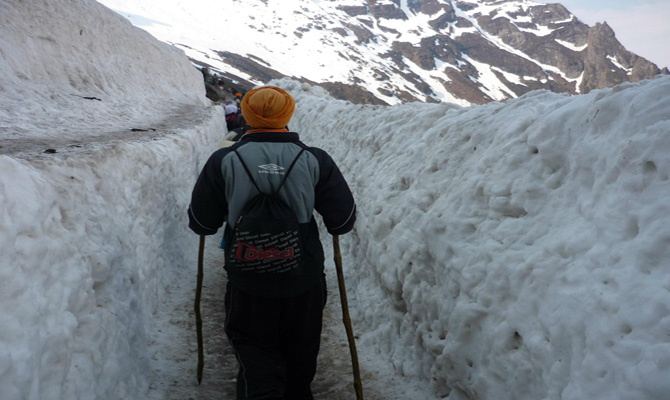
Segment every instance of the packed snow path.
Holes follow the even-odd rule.
[[[226,280],[223,264],[223,253],[219,247],[221,233],[207,237],[204,258],[204,280],[201,307],[205,356],[205,360],[202,383],[198,385],[196,376],[197,354],[197,339],[193,309],[197,267],[197,247],[193,248],[193,264],[182,269],[180,274],[166,289],[165,301],[157,312],[166,314],[151,329],[149,346],[155,378],[148,400],[182,399],[202,400],[235,398],[235,381],[237,373],[237,362],[223,330],[225,318],[224,299]],[[316,399],[349,400],[355,397],[351,361],[347,339],[341,319],[340,299],[333,265],[327,265],[329,295],[324,318],[324,330],[317,374],[312,388]],[[365,369],[365,363],[361,362],[364,396],[370,399],[397,399],[390,374],[384,377]],[[325,249],[328,254],[332,257],[332,249]]]
[[[82,131],[88,133],[84,135],[77,135],[67,134],[38,137],[22,136],[10,138],[0,136],[0,155],[31,159],[36,154],[48,152],[66,153],[87,147],[94,147],[100,145],[104,145],[118,141],[124,141],[128,142],[137,141],[157,140],[171,133],[176,133],[182,130],[193,128],[212,118],[212,109],[201,105],[185,104],[178,104],[161,110],[150,116],[144,115],[140,117],[109,119],[97,124],[71,124],[65,127],[72,131]],[[52,131],[64,130],[63,126],[54,126]]]

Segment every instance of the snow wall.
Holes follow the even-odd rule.
[[[208,104],[202,84],[202,76],[192,65],[182,51],[159,41],[146,32],[133,26],[128,20],[93,0],[52,0],[34,1],[0,0],[0,103],[1,138],[69,140],[81,138],[81,126],[88,126],[86,137],[109,134],[112,129],[133,127],[146,128],[159,117],[163,118],[164,110],[184,104]]]
[[[195,177],[225,128],[224,118],[211,118],[201,124],[155,141],[114,142],[93,150],[83,150],[76,154],[46,156],[28,161],[0,155],[3,178],[0,182],[3,228],[0,234],[0,307],[3,311],[0,315],[0,386],[7,399],[132,398],[148,389],[151,372],[146,350],[151,315],[165,294],[165,286],[173,279],[176,269],[195,269],[197,238],[187,228],[186,211]]]
[[[0,137],[3,147],[0,157],[0,398],[25,400],[142,398],[152,377],[146,347],[151,316],[165,294],[163,290],[178,269],[194,268],[198,238],[187,229],[186,209],[197,173],[226,130],[221,108],[207,107],[202,75],[179,50],[160,42],[95,1],[59,0],[31,1],[0,0]],[[156,133],[133,133],[130,128],[157,128]],[[57,149],[53,155],[34,151],[42,146]]]
[[[467,108],[444,104],[411,104],[389,107],[357,106],[330,99],[321,89],[288,82],[278,82],[298,98],[291,127],[302,134],[303,140],[330,151],[347,178],[358,202],[358,220],[353,233],[342,238],[347,281],[356,306],[352,315],[360,347],[385,354],[401,374],[430,382],[437,398],[450,393],[457,399],[664,399],[670,389],[670,279],[667,273],[670,257],[670,76],[637,84],[628,84],[575,97],[546,92],[533,92],[515,100]]]

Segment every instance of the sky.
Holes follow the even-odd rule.
[[[661,67],[670,67],[670,48],[667,44],[667,39],[670,35],[670,24],[666,21],[670,20],[670,2],[663,0],[562,0],[556,1],[562,4],[582,21],[591,26],[598,22],[607,22],[614,30],[617,38],[627,49],[647,59]]]
[[[290,125],[306,143],[329,151],[350,184],[359,209],[355,230],[340,238],[351,315],[368,398],[428,400],[494,399],[499,400],[668,399],[670,366],[670,205],[670,77],[572,96],[541,91],[504,102],[471,107],[416,103],[388,107],[362,106],[332,99],[323,88],[286,80],[274,82],[296,97],[296,111]],[[201,387],[196,385],[192,306],[198,238],[188,230],[186,212],[196,175],[226,134],[223,110],[205,100],[201,76],[183,54],[158,41],[95,2],[44,0],[27,8],[8,0],[0,0],[4,19],[0,29],[0,237],[0,388],[5,400],[102,399],[206,399],[204,393],[232,385],[232,377],[206,363],[207,378]],[[330,336],[340,322],[336,319],[325,327],[324,348],[336,347],[325,375],[350,374],[345,342]],[[221,266],[215,248],[221,234],[208,238],[207,301],[222,298],[221,282],[208,281]],[[329,266],[329,313],[338,315],[337,287]],[[230,352],[208,346],[209,357],[235,364]],[[320,398],[339,400],[351,398],[351,391],[338,397],[326,392]],[[322,231],[328,261],[331,255],[328,236]]]

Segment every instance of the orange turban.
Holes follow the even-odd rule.
[[[287,126],[291,118],[295,108],[295,101],[289,93],[278,87],[272,86],[265,86],[249,91],[242,99],[241,104],[242,114],[248,125],[254,128],[283,128]]]

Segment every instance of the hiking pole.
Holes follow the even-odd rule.
[[[342,266],[342,258],[339,246],[339,235],[333,235],[334,261],[335,261],[342,308],[343,318],[350,349],[354,378],[354,387],[357,400],[363,400],[362,386],[359,369],[358,360],[354,336],[351,322],[348,310],[348,304],[346,295],[346,291]]]
[[[202,332],[202,319],[200,311],[200,302],[202,290],[203,278],[204,273],[203,270],[203,265],[205,242],[205,235],[201,235],[200,240],[198,258],[198,265],[197,280],[194,310],[195,308],[196,323],[197,337],[198,353],[197,376],[198,384],[201,383],[204,365],[203,335]]]

